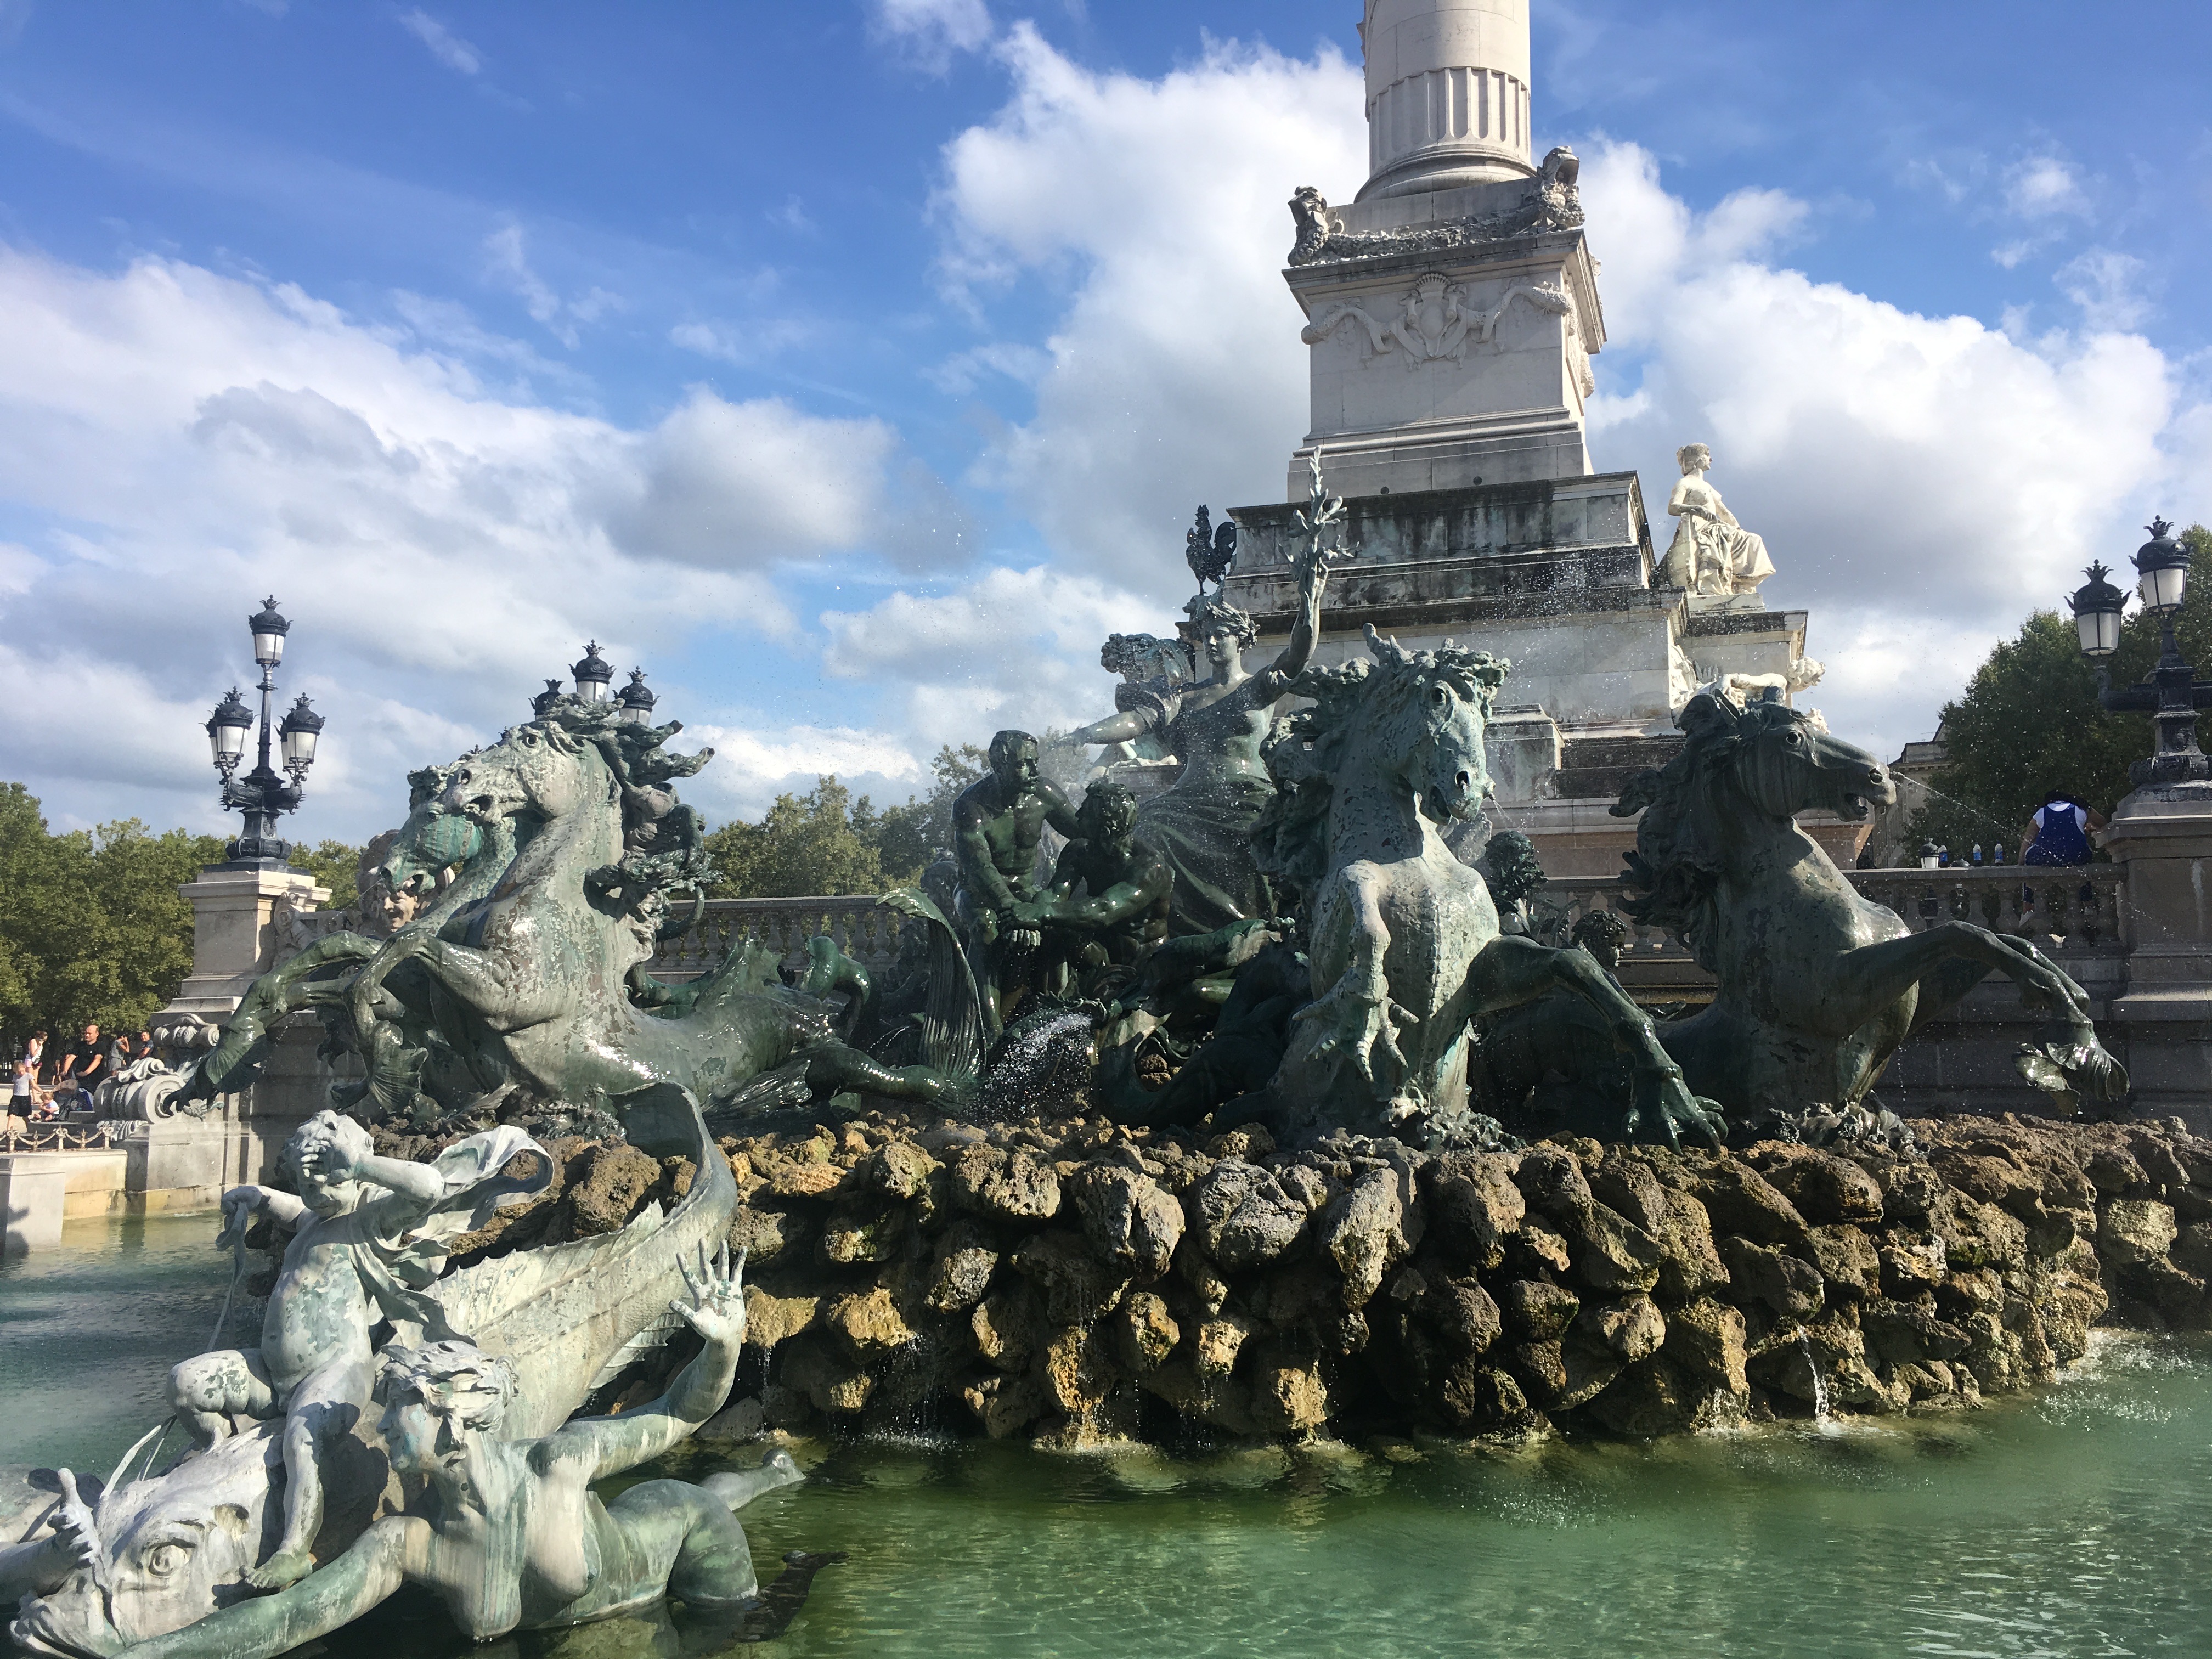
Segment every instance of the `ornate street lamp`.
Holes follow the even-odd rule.
[[[630,676],[630,683],[617,694],[618,718],[626,723],[645,726],[652,725],[652,711],[658,698],[644,684],[645,675],[641,668],[633,668]]]
[[[245,812],[245,834],[228,844],[230,860],[283,864],[291,848],[271,833],[277,816],[299,805],[325,721],[302,694],[274,732],[288,784],[272,767],[271,696],[276,689],[273,674],[281,659],[290,624],[276,610],[273,597],[248,621],[256,661],[261,669],[258,765],[241,780],[235,775],[245,752],[247,734],[256,724],[253,714],[234,687],[218,705],[206,724],[213,761],[222,779],[222,799],[224,808]]]
[[[543,719],[555,704],[566,695],[562,689],[562,682],[556,678],[547,678],[544,683],[545,690],[532,697],[531,703],[534,718]]]
[[[2110,574],[2100,563],[2088,568],[2089,582],[2070,597],[2083,655],[2096,662],[2100,702],[2108,712],[2147,712],[2154,716],[2157,733],[2153,757],[2132,764],[2130,775],[2135,787],[2212,781],[2212,760],[2199,749],[2196,732],[2197,709],[2212,707],[2212,684],[2197,682],[2193,667],[2181,659],[2173,629],[2173,618],[2182,605],[2191,567],[2190,549],[2171,536],[2172,524],[2160,517],[2148,526],[2151,538],[2134,556],[2139,596],[2146,610],[2159,617],[2162,654],[2148,678],[2133,686],[2113,690],[2104,661],[2117,648],[2124,595],[2104,579]]]
[[[599,656],[596,641],[587,644],[586,655],[570,667],[577,696],[586,702],[596,703],[606,702],[614,671],[610,664]]]
[[[2101,562],[2094,562],[2084,571],[2090,580],[2068,599],[2076,622],[2081,653],[2094,661],[2112,656],[2118,647],[2125,596],[2123,591],[2106,580],[2111,573]]]

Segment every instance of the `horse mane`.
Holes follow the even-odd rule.
[[[1262,757],[1279,791],[1259,816],[1251,832],[1254,860],[1261,872],[1304,892],[1311,892],[1328,874],[1327,827],[1336,773],[1347,763],[1347,747],[1362,713],[1385,718],[1400,713],[1436,684],[1448,685],[1477,706],[1486,720],[1510,665],[1508,661],[1445,641],[1435,650],[1407,650],[1369,625],[1364,629],[1370,656],[1332,666],[1310,665],[1289,684],[1289,695],[1311,699],[1310,704],[1277,721],[1262,747]]]
[[[684,729],[680,720],[653,727],[624,720],[615,706],[564,696],[551,702],[526,726],[539,729],[551,745],[574,756],[594,750],[607,763],[622,814],[624,850],[617,861],[585,872],[584,886],[594,902],[652,927],[662,939],[687,931],[699,921],[708,888],[721,876],[704,845],[705,823],[695,808],[679,802],[666,783],[699,772],[715,755],[711,746],[688,756],[670,751],[664,745]],[[670,899],[681,892],[693,897],[688,919],[669,917]]]
[[[1709,956],[1723,854],[1720,829],[1723,812],[1741,803],[1733,775],[1742,746],[1783,726],[1802,723],[1807,716],[1778,702],[1758,701],[1741,708],[1728,698],[1706,691],[1691,698],[1676,721],[1686,736],[1683,748],[1662,768],[1641,773],[1628,781],[1608,812],[1623,818],[1641,812],[1635,849],[1625,854],[1623,910],[1638,923],[1668,929],[1680,939],[1702,967],[1715,970]]]
[[[623,720],[615,706],[564,696],[529,724],[542,728],[551,741],[574,753],[586,743],[599,749],[623,785],[636,787],[651,786],[695,775],[714,757],[711,746],[688,756],[670,752],[663,746],[684,728],[679,720],[656,728]]]

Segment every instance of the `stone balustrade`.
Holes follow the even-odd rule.
[[[1863,896],[1893,911],[1913,932],[1923,932],[1941,921],[1958,920],[2033,939],[2042,951],[2061,959],[2120,956],[2124,949],[2126,869],[2119,864],[2103,864],[2073,872],[2020,866],[1848,870],[1843,872]],[[1537,938],[1548,944],[1566,944],[1577,921],[1595,910],[1622,912],[1620,884],[1608,878],[1572,877],[1550,880],[1530,901]],[[1653,991],[1669,985],[1711,987],[1711,981],[1662,930],[1630,923],[1631,935],[1622,951],[1622,979],[1633,990]]]
[[[2094,865],[2081,872],[2057,872],[2024,867],[1859,870],[1844,872],[1861,893],[1895,912],[1916,933],[1944,920],[1965,920],[1999,932],[2032,937],[2045,951],[2063,957],[2122,952],[2126,869],[2118,865]],[[752,939],[774,948],[790,967],[803,963],[809,939],[827,931],[844,951],[872,969],[886,966],[896,957],[901,916],[872,895],[710,900],[699,927],[663,945],[648,967],[657,977],[678,981],[708,973],[741,942]],[[1624,983],[1646,994],[1709,992],[1711,981],[1663,930],[1631,923],[1621,964]],[[1622,913],[1620,884],[1611,878],[1571,877],[1550,880],[1530,901],[1536,936],[1546,944],[1565,944],[1580,918],[1596,910]]]
[[[775,949],[788,967],[804,963],[809,939],[827,932],[845,953],[873,971],[889,965],[896,955],[898,926],[903,919],[873,895],[709,900],[700,925],[679,938],[665,941],[647,968],[658,978],[679,982],[708,972],[748,939]]]

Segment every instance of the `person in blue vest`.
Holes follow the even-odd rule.
[[[2061,789],[2049,792],[2043,805],[2033,813],[2023,833],[2020,862],[2029,865],[2078,866],[2088,864],[2092,856],[2091,833],[2105,829],[2107,819]]]

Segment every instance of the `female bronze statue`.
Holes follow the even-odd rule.
[[[1330,558],[1313,535],[1297,562],[1301,601],[1289,642],[1271,665],[1255,674],[1243,665],[1243,653],[1258,637],[1252,617],[1215,595],[1195,597],[1190,609],[1212,677],[1180,687],[1159,682],[1121,688],[1122,711],[1067,734],[1066,744],[1116,744],[1152,736],[1183,764],[1173,786],[1143,803],[1138,813],[1135,838],[1168,863],[1175,876],[1170,931],[1175,936],[1208,933],[1234,921],[1267,915],[1271,908],[1264,884],[1249,855],[1250,827],[1276,791],[1259,753],[1275,707],[1313,653]]]

